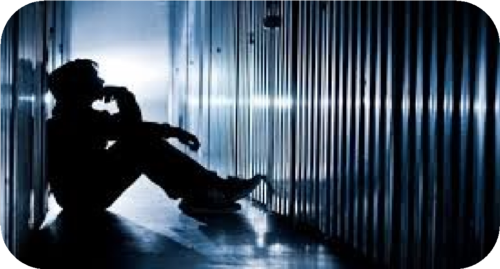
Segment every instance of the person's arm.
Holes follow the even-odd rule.
[[[118,108],[118,113],[112,114],[105,112],[101,112],[101,127],[109,140],[116,140],[129,137],[137,136],[142,124],[142,113],[133,93],[124,87],[107,86],[103,88],[103,94],[104,102],[107,103],[115,101]]]
[[[125,123],[136,123],[142,121],[142,114],[139,106],[133,93],[124,87],[106,87],[103,89],[104,93],[104,100],[106,103],[112,101],[112,100],[116,101],[119,112],[113,116],[119,121]]]
[[[198,150],[200,146],[200,143],[196,136],[180,128],[171,126],[171,125],[165,123],[147,122],[143,122],[128,124],[117,124],[118,128],[117,129],[124,134],[123,137],[127,136],[127,135],[143,137],[157,137],[165,139],[172,138],[176,138],[182,143],[189,147],[193,150]]]
[[[165,123],[161,124],[152,122],[143,122],[141,127],[139,129],[144,131],[148,135],[165,138],[176,138],[182,143],[189,147],[193,150],[198,150],[200,146],[200,142],[196,136],[180,128],[171,126],[171,125]]]
[[[190,147],[191,149],[196,150],[199,148],[200,144],[197,137],[180,128],[171,126],[165,123],[145,122],[143,121],[141,112],[134,95],[124,87],[104,87],[104,101],[109,103],[112,99],[116,101],[119,111],[117,114],[112,115],[106,114],[107,115],[105,120],[107,133],[110,137],[111,140],[125,137],[148,136],[167,138],[175,137],[182,143]]]
[[[142,122],[137,128],[146,134],[146,135],[151,136],[165,138],[169,138],[176,137],[180,136],[179,129],[170,125],[165,123],[147,122]]]

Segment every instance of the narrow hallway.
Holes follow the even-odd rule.
[[[140,179],[110,208],[109,213],[76,223],[69,222],[54,203],[40,234],[41,246],[36,248],[43,250],[35,264],[40,264],[42,268],[121,268],[126,269],[187,268],[322,268],[343,269],[366,268],[339,258],[324,244],[305,235],[295,233],[291,226],[259,209],[249,201],[242,202],[242,211],[229,215],[189,217],[181,213],[177,207],[178,201],[168,200],[161,190],[145,179]]]
[[[452,1],[43,1],[22,7],[10,19],[1,35],[0,106],[0,227],[7,249],[19,260],[42,269],[61,268],[237,268],[327,268],[454,269],[474,266],[488,255],[498,239],[500,223],[500,52],[498,31],[488,14],[472,4]],[[244,197],[242,210],[233,215],[188,216],[180,212],[177,201],[171,200],[144,175],[174,196],[182,197],[184,204],[225,210]],[[52,195],[69,211],[80,214],[61,213]],[[106,208],[105,214],[81,215],[87,210],[102,211]]]

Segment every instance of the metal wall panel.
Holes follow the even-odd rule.
[[[44,219],[46,210],[47,186],[45,178],[45,157],[44,153],[45,129],[45,120],[50,102],[46,95],[45,74],[54,67],[48,63],[60,63],[64,58],[63,36],[68,34],[60,31],[63,17],[53,17],[54,11],[58,14],[64,13],[63,4],[49,3],[33,3],[22,8],[10,19],[2,36],[1,48],[2,52],[1,99],[1,162],[0,196],[2,197],[1,214],[2,233],[8,247],[14,255],[22,255],[23,248],[28,241],[30,231],[39,227]],[[55,36],[60,36],[57,42]]]
[[[14,51],[15,47],[14,38],[13,39],[16,28],[14,16],[5,27],[2,34],[1,47],[1,97],[0,101],[1,129],[0,137],[1,141],[0,150],[0,163],[1,167],[0,172],[1,177],[0,186],[1,205],[0,206],[0,224],[2,228],[2,236],[6,245],[10,250],[12,245],[11,210],[11,195],[12,189],[11,182],[11,165],[12,161],[11,154],[12,134],[11,136],[12,124],[12,98],[14,79]]]
[[[187,70],[188,75],[203,78],[204,84],[193,83],[187,88],[173,86],[172,118],[187,118],[201,137],[206,164],[218,172],[248,177],[256,173],[266,174],[270,180],[258,188],[251,197],[273,212],[287,216],[298,226],[317,229],[334,242],[347,246],[371,260],[395,268],[450,268],[471,266],[487,254],[498,234],[499,220],[499,139],[498,35],[493,24],[483,12],[468,4],[451,2],[279,2],[277,11],[269,10],[269,4],[261,2],[195,2],[188,4],[176,3],[172,5],[200,5],[188,12],[178,11],[170,23],[179,24],[186,16],[207,21],[189,25],[182,30],[195,35],[186,47],[172,44],[172,55],[184,55],[181,50],[198,51],[201,60]],[[203,101],[187,112],[181,110],[184,92],[201,93]],[[263,25],[264,17],[274,12],[282,18],[280,27],[270,30]],[[173,72],[172,79],[181,81],[184,77]]]

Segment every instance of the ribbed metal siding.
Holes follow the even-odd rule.
[[[0,99],[1,105],[0,109],[1,116],[0,129],[0,163],[1,167],[0,172],[1,179],[0,184],[0,195],[1,199],[0,212],[0,224],[2,228],[2,236],[9,249],[12,245],[11,220],[10,212],[11,204],[11,192],[12,188],[11,183],[12,174],[10,153],[11,151],[12,137],[11,133],[12,127],[11,117],[12,117],[12,90],[14,78],[13,68],[11,68],[14,64],[14,45],[12,37],[15,30],[14,24],[12,20],[6,25],[2,34],[1,47],[1,88]]]
[[[187,92],[196,92],[203,101],[187,114],[180,110],[170,110],[174,118],[185,118],[200,124],[190,126],[204,144],[198,159],[223,174],[236,174],[247,177],[257,173],[266,173],[271,181],[259,187],[251,197],[276,213],[288,216],[301,226],[305,224],[321,231],[325,236],[354,250],[377,262],[396,268],[454,268],[472,265],[488,253],[498,234],[500,204],[499,137],[498,33],[485,13],[466,3],[444,2],[280,2],[282,24],[279,29],[265,29],[262,22],[267,10],[264,2],[194,2],[173,5],[197,6],[171,20],[172,25],[179,22],[178,17],[189,16],[203,19],[203,23],[182,28],[198,36],[185,48],[177,37],[171,47],[174,57],[194,47],[200,59],[188,73],[190,77],[199,76],[204,83],[185,88],[173,87],[170,92],[173,100]],[[179,84],[183,78],[174,72],[180,65],[174,62],[172,80]],[[183,107],[181,101],[172,107]]]
[[[48,61],[53,58],[62,54],[60,47],[55,52],[48,45],[50,31],[49,27],[54,25],[49,19],[51,11],[61,4],[49,3],[35,3],[26,6],[21,9],[10,19],[2,36],[1,103],[1,181],[0,194],[2,198],[1,222],[3,234],[9,249],[16,255],[21,254],[24,246],[27,242],[30,230],[35,229],[42,223],[45,214],[47,186],[45,180],[44,134],[45,130],[44,125],[47,110],[45,77]],[[59,27],[54,29],[54,35],[58,31]]]

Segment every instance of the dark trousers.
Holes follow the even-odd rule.
[[[136,139],[125,139],[118,141],[108,149],[105,155],[101,157],[94,167],[89,168],[91,176],[85,174],[85,177],[91,177],[91,183],[80,186],[74,185],[66,189],[54,190],[54,195],[57,201],[64,209],[91,210],[102,210],[107,208],[120,197],[123,192],[129,187],[143,174],[164,190],[171,199],[186,198],[193,199],[205,195],[209,189],[219,187],[222,180],[216,173],[205,168],[197,162],[161,138]]]

